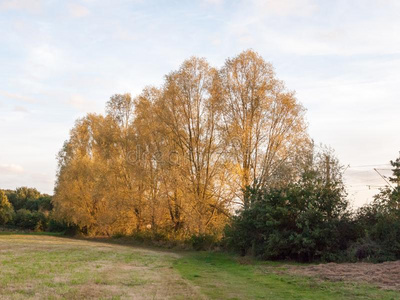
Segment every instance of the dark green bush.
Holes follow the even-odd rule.
[[[134,232],[131,236],[133,239],[139,242],[150,242],[148,243],[156,242],[154,243],[162,242],[166,242],[170,240],[166,234],[162,232],[155,231],[149,230],[144,230],[146,231],[142,231]],[[122,233],[121,236],[125,236]]]
[[[324,259],[331,260],[352,241],[357,239],[356,229],[351,229],[352,224],[341,182],[335,183],[334,181],[324,182],[316,171],[306,171],[298,182],[289,184],[280,188],[248,189],[247,194],[247,206],[240,210],[233,220],[232,224],[227,228],[225,233],[227,245],[242,254],[251,254],[266,259],[291,259],[301,261],[308,261]]]
[[[44,214],[43,213],[34,211],[32,212],[28,210],[24,209],[19,209],[15,214],[15,216],[12,224],[17,227],[24,229],[27,229],[41,231],[46,229],[46,218]]]
[[[217,243],[217,239],[216,236],[211,235],[207,234],[200,234],[198,235],[192,235],[188,241],[187,241],[192,248],[197,251],[206,250],[210,250],[214,247],[215,247]]]
[[[375,241],[368,238],[363,238],[365,239],[361,239],[350,246],[347,252],[348,258],[347,260],[353,262],[360,261],[381,262],[390,260],[394,260],[394,256],[389,252],[388,252],[380,245]]]
[[[70,226],[67,223],[50,218],[49,222],[48,220],[47,228],[46,230],[50,232],[64,232],[68,231]]]

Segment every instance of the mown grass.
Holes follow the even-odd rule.
[[[0,299],[163,299],[181,299],[186,297],[193,298],[197,297],[191,286],[184,281],[172,267],[172,263],[176,259],[174,255],[160,251],[155,251],[79,239],[76,240],[62,237],[28,234],[30,235],[1,234],[0,239]]]
[[[308,299],[400,299],[400,293],[393,291],[386,291],[370,286],[349,283],[323,281],[311,278],[287,275],[282,272],[271,272],[271,267],[280,270],[284,268],[282,263],[266,263],[249,261],[239,262],[237,257],[220,253],[196,252],[167,252],[159,249],[138,247],[130,245],[120,245],[114,240],[98,240],[94,241],[36,234],[25,234],[21,235],[0,233],[0,299]]]
[[[400,293],[393,291],[386,291],[370,286],[348,283],[323,281],[311,278],[277,274],[272,272],[266,273],[266,269],[261,262],[253,262],[250,264],[240,264],[235,257],[224,254],[202,252],[188,255],[174,262],[175,266],[183,277],[201,288],[201,291],[211,299],[283,299],[287,300],[291,299],[324,300],[333,299],[337,300],[348,299],[400,299]],[[279,267],[279,263],[273,263],[274,267]]]

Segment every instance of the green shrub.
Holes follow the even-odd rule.
[[[351,229],[352,222],[347,207],[347,202],[341,182],[324,182],[316,171],[306,171],[298,182],[292,183],[282,187],[265,189],[247,189],[247,206],[240,210],[233,220],[232,224],[225,231],[226,244],[243,255],[250,254],[266,259],[291,259],[300,261],[331,260],[352,241],[357,240],[357,229]]]
[[[13,222],[13,225],[20,228],[24,229],[37,230],[41,231],[45,229],[46,219],[46,218],[43,213],[38,212],[34,211],[32,212],[28,210],[24,209],[21,209],[16,212]]]
[[[126,237],[126,235],[122,233],[114,233],[116,234],[112,235],[112,238],[116,239],[120,239],[121,238]]]
[[[52,218],[49,219],[47,226],[47,231],[54,232],[66,232],[69,228],[68,224],[64,222],[56,220]]]
[[[354,262],[359,261],[380,262],[393,260],[396,258],[392,254],[388,252],[380,245],[375,241],[374,241],[369,238],[361,239],[350,246],[347,252],[347,260]]]
[[[192,235],[188,241],[187,241],[192,248],[197,251],[206,250],[210,250],[217,245],[217,240],[216,236],[207,234],[200,234],[198,235]]]
[[[149,230],[145,230],[141,231],[138,231],[133,233],[131,236],[133,239],[139,242],[157,242],[155,243],[162,242],[166,242],[170,240],[166,234],[162,232]],[[123,234],[116,234],[120,236],[126,236]]]

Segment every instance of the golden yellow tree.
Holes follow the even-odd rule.
[[[192,232],[204,233],[218,223],[220,218],[225,218],[227,199],[222,199],[219,190],[222,186],[216,179],[221,178],[220,173],[222,167],[221,142],[218,131],[222,108],[222,99],[218,91],[219,80],[217,70],[209,66],[205,60],[193,57],[183,63],[179,70],[168,75],[164,87],[162,96],[157,104],[157,112],[165,127],[168,136],[172,138],[175,145],[178,160],[175,164],[172,179],[180,182],[179,190],[172,193],[175,202],[178,201],[177,196],[184,197],[185,201],[180,203],[180,209],[185,215],[185,222]]]
[[[237,197],[243,199],[242,191],[248,186],[259,185],[266,185],[269,179],[282,164],[295,157],[297,152],[310,144],[306,130],[306,124],[304,120],[304,109],[297,101],[293,92],[288,92],[281,81],[276,79],[272,66],[254,51],[248,50],[231,59],[227,60],[220,72],[222,84],[222,94],[224,98],[224,110],[222,114],[224,126],[222,130],[225,137],[228,156],[233,160],[232,170],[237,174],[234,189],[238,193]]]

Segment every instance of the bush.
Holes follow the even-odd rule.
[[[59,221],[52,218],[50,218],[49,222],[48,220],[47,229],[45,230],[52,232],[67,232],[70,226],[68,226],[68,224],[64,222]]]
[[[354,262],[358,261],[381,262],[395,259],[393,255],[388,252],[380,245],[376,242],[369,238],[361,239],[350,246],[347,252],[347,260]]]
[[[21,209],[16,212],[13,222],[13,225],[19,227],[23,229],[28,229],[33,230],[42,231],[46,229],[46,218],[43,213],[33,211],[33,212],[30,211],[25,209]]]
[[[351,229],[352,220],[347,210],[347,200],[345,199],[341,183],[336,184],[332,182],[328,183],[321,181],[317,173],[313,171],[304,173],[302,178],[297,182],[279,188],[259,189],[248,189],[247,194],[246,206],[233,218],[233,222],[225,231],[226,244],[243,255],[250,254],[266,259],[291,259],[300,261],[327,260],[333,260],[341,250],[346,249],[349,243],[357,239],[357,229]]]
[[[367,260],[380,262],[390,260],[400,259],[400,209],[399,205],[400,201],[400,187],[392,189],[388,187],[383,189],[376,195],[373,202],[360,208],[357,213],[356,218],[357,223],[362,229],[362,234],[360,234],[360,240],[352,247],[353,253],[357,259]]]
[[[193,249],[197,251],[204,250],[210,250],[214,247],[215,247],[217,243],[217,239],[216,236],[212,235],[204,234],[200,234],[198,235],[192,235],[190,239],[187,242]]]
[[[140,231],[134,232],[131,236],[135,241],[142,242],[148,242],[152,244],[156,244],[170,241],[173,242],[173,240],[168,238],[168,237],[165,233],[157,231],[147,230],[143,230],[145,231]],[[126,236],[123,234],[117,234],[117,236],[121,236],[119,237]]]

